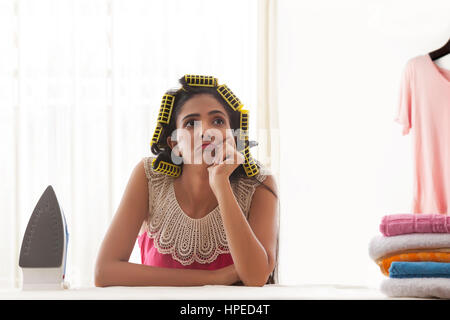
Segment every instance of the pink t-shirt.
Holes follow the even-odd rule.
[[[414,176],[414,181],[412,209],[412,213],[445,214],[449,213],[450,192],[450,71],[437,66],[432,60],[428,54],[414,57],[407,62],[402,75],[398,108],[395,121],[403,125],[403,135],[408,134],[411,130],[413,142]]]

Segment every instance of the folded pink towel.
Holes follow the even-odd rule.
[[[391,236],[414,233],[450,233],[450,216],[445,214],[394,214],[384,216],[380,225],[380,231],[385,236]]]

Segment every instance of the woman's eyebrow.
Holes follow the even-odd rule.
[[[208,111],[208,115],[214,114],[216,113],[220,113],[224,115],[225,117],[225,115],[222,111],[218,110],[214,110],[209,112]],[[182,121],[189,117],[194,116],[200,116],[200,114],[198,113],[194,113],[192,114],[187,115],[180,121]]]

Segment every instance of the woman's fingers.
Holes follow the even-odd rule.
[[[234,155],[237,153],[235,140],[233,135],[227,134],[224,140],[218,143],[214,147],[214,152],[212,164],[219,164],[223,162],[230,163],[239,163],[239,157]]]
[[[223,162],[232,164],[237,162],[236,161],[238,160],[235,155],[237,153],[236,150],[235,145],[230,141],[225,141],[225,143],[222,143],[220,148],[219,149],[218,155],[216,159],[214,160],[219,161],[215,163],[221,163]]]

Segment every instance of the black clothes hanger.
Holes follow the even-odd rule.
[[[449,41],[442,47],[436,50],[429,53],[430,58],[434,61],[450,53],[450,38]]]

